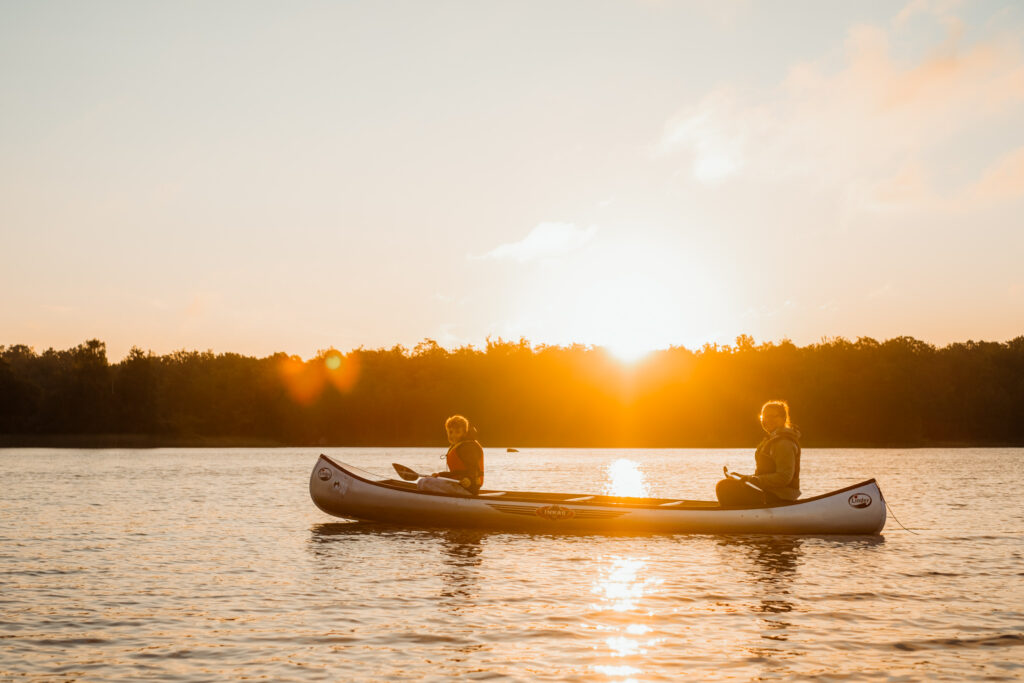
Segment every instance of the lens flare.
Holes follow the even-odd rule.
[[[293,401],[301,405],[310,405],[319,397],[324,388],[325,378],[319,368],[312,364],[303,362],[299,356],[292,356],[283,359],[279,364],[278,371],[286,392]]]
[[[359,363],[356,354],[345,355],[332,349],[307,362],[296,356],[287,357],[281,360],[278,366],[278,373],[287,394],[296,403],[307,406],[317,401],[329,384],[342,393],[350,391],[358,380],[359,372]]]
[[[346,356],[336,351],[331,350],[324,357],[323,364],[326,371],[327,380],[340,392],[345,393],[351,390],[358,379],[359,373],[358,356],[354,353]]]

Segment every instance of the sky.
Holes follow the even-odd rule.
[[[262,356],[281,351],[309,358],[319,350],[413,346],[428,337],[449,348],[499,339],[604,345],[627,359],[654,348],[730,342],[742,333],[761,341],[910,336],[938,345],[971,339],[1005,341],[1024,333],[1024,5],[1018,2],[671,2],[667,0],[224,2],[0,2],[0,344],[64,349],[98,337],[117,361],[134,346],[161,354],[184,348]]]

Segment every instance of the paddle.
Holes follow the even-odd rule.
[[[393,463],[392,466],[403,480],[408,481],[416,481],[421,477],[427,475],[422,475],[411,469],[403,465],[397,463]]]
[[[734,472],[729,472],[727,466],[723,466],[723,471],[726,477],[741,481],[748,486],[761,493],[766,493],[763,489],[749,481],[743,479],[742,476]]]

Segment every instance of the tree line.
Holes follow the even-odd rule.
[[[940,348],[907,336],[886,340],[833,338],[800,348],[789,341],[759,343],[744,334],[731,345],[708,344],[696,351],[679,346],[655,352],[637,363],[623,364],[600,347],[531,345],[528,341],[489,340],[484,348],[466,347],[449,350],[428,339],[412,348],[324,350],[308,361],[281,352],[264,358],[183,350],[160,356],[135,347],[121,362],[109,363],[104,342],[93,339],[73,348],[40,352],[24,345],[0,346],[0,445],[190,445],[194,444],[386,446],[443,444],[443,419],[460,412],[478,426],[484,446],[675,447],[733,447],[749,445],[760,437],[756,416],[764,400],[786,398],[809,446],[1024,445],[1024,335],[1007,342],[962,342]]]

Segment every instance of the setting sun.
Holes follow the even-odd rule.
[[[726,285],[705,286],[715,276],[702,263],[689,260],[681,249],[665,249],[656,242],[640,238],[623,228],[595,231],[590,242],[577,253],[562,256],[557,266],[541,260],[533,265],[530,279],[514,294],[515,306],[504,332],[511,337],[524,336],[537,343],[556,344],[582,343],[603,348],[623,363],[634,363],[655,350],[687,344],[696,345],[720,328],[724,308]]]
[[[666,341],[677,323],[668,312],[674,307],[654,280],[644,275],[631,274],[617,276],[595,283],[580,301],[579,312],[580,318],[574,321],[576,325],[589,327],[593,339],[622,361],[635,361]]]
[[[624,342],[605,345],[604,348],[611,354],[623,363],[630,364],[638,362],[655,350],[637,339],[636,343]]]

